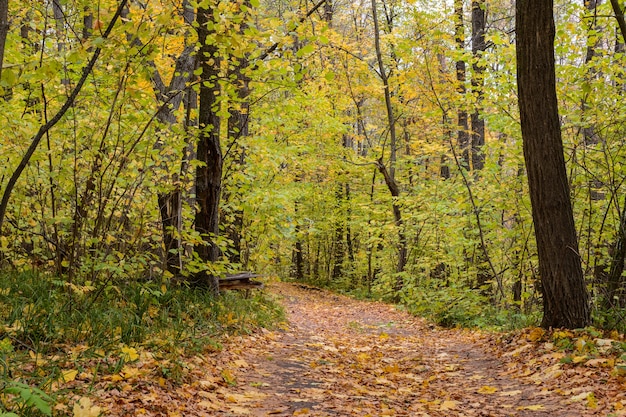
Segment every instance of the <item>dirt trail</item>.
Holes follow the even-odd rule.
[[[474,332],[440,329],[382,303],[357,301],[325,291],[286,284],[277,284],[271,289],[282,297],[290,325],[285,330],[236,339],[225,351],[223,361],[231,364],[222,370],[222,377],[232,381],[232,386],[206,391],[207,400],[214,408],[209,415],[222,416],[452,416],[563,416],[612,415],[603,409],[602,402],[591,411],[580,401],[570,401],[575,390],[559,389],[559,381],[537,378],[540,364],[533,370],[526,369],[526,378],[519,377],[519,365],[508,364],[507,357],[499,358],[489,345],[490,340]]]

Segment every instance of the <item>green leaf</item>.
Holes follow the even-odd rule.
[[[307,54],[309,54],[313,52],[315,48],[314,45],[309,43],[305,45],[297,51],[296,56],[301,57]]]
[[[10,87],[14,86],[17,82],[17,76],[13,70],[6,68],[2,70],[2,78],[0,81],[0,85],[6,87]]]

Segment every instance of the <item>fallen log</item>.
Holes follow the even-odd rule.
[[[240,273],[227,275],[223,278],[219,278],[219,290],[239,290],[260,289],[264,287],[264,283],[259,281],[252,280],[252,278],[260,277],[262,275],[249,272],[242,272]]]

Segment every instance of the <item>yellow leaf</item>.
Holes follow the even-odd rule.
[[[498,388],[491,386],[483,386],[477,390],[477,393],[484,394],[493,394],[498,391]]]
[[[366,353],[362,352],[364,353],[359,353],[357,356],[357,360],[360,362],[367,362],[370,358],[370,356]]]
[[[128,366],[124,366],[121,371],[121,375],[122,375],[124,379],[128,379],[135,378],[140,376],[140,371],[139,369]]]
[[[399,372],[399,368],[397,364],[393,363],[395,364],[388,365],[383,368],[384,372],[387,373],[397,373]]]
[[[236,360],[233,362],[236,367],[242,368],[246,368],[250,365],[244,360],[241,359],[237,360]]]
[[[456,408],[459,402],[452,400],[445,400],[447,401],[443,401],[440,406],[440,411],[444,411],[457,409]]]
[[[125,362],[131,362],[136,360],[140,357],[139,356],[135,348],[124,346],[121,349],[122,355],[121,355]]]
[[[569,331],[555,331],[552,336],[556,340],[569,338],[573,337],[573,333]]]
[[[586,404],[587,408],[595,409],[598,405],[597,400],[593,392],[592,393],[591,391],[587,397],[587,402]]]
[[[541,328],[534,328],[529,332],[528,339],[529,341],[534,342],[538,341],[539,340],[544,336],[545,332],[545,330]]]
[[[534,405],[518,407],[517,410],[524,410],[537,411],[543,409],[544,406],[539,404],[538,405]]]
[[[577,364],[585,362],[587,360],[587,356],[583,355],[579,356],[575,356],[572,358],[572,362],[575,364]]]
[[[221,373],[221,375],[223,379],[226,383],[230,385],[234,385],[236,384],[236,380],[229,369],[224,369]]]
[[[92,405],[91,400],[86,397],[81,397],[78,402],[74,404],[73,411],[73,417],[95,417],[99,416],[101,412],[101,407]]]
[[[67,383],[68,382],[74,381],[77,375],[78,375],[78,371],[76,370],[68,370],[62,372],[61,377],[62,381]]]

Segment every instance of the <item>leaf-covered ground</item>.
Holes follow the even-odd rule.
[[[626,416],[625,380],[622,376],[618,346],[621,342],[616,334],[614,340],[565,332],[545,333],[539,329],[532,329],[506,338],[469,331],[440,329],[383,303],[358,301],[317,289],[287,284],[275,284],[269,289],[279,295],[287,311],[289,323],[282,329],[226,340],[222,351],[200,355],[187,363],[188,372],[185,384],[176,385],[162,379],[150,378],[154,364],[149,357],[140,357],[134,365],[122,371],[117,380],[95,386],[91,396],[108,415],[149,416],[601,416]]]

